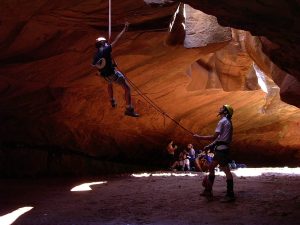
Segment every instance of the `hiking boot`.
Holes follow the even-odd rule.
[[[200,195],[200,196],[207,197],[213,197],[213,196],[212,192],[208,190],[204,190]]]
[[[235,198],[236,197],[227,195],[221,199],[220,198],[220,202],[225,203],[234,202],[235,200]]]
[[[205,197],[207,201],[213,201],[213,196],[212,191],[206,190],[204,190],[200,195],[200,196]]]
[[[110,99],[111,105],[114,109],[115,108],[117,107],[117,103],[113,98],[111,101]]]
[[[135,117],[139,117],[139,114],[134,111],[134,108],[126,108],[125,113],[124,114],[128,116]]]

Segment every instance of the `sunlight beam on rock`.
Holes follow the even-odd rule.
[[[177,8],[176,12],[174,13],[173,18],[170,24],[169,25],[169,33],[172,29],[176,18],[176,16],[179,12],[180,8],[180,4]]]
[[[255,71],[258,81],[258,83],[262,90],[266,93],[268,93],[268,90],[266,81],[265,76],[266,76],[260,68],[254,63],[253,62],[253,67]]]

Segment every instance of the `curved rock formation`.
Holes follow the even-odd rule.
[[[73,0],[67,2],[43,0],[38,3],[28,3],[5,0],[1,6],[1,36],[0,101],[1,107],[0,112],[1,126],[0,131],[2,147],[0,152],[2,173],[10,175],[24,171],[29,174],[33,171],[40,173],[50,172],[79,174],[85,172],[110,172],[121,167],[128,169],[128,165],[161,166],[165,146],[170,138],[183,145],[193,141],[197,148],[202,148],[207,142],[199,143],[188,133],[157,111],[142,97],[134,92],[134,102],[141,117],[137,119],[124,116],[123,90],[116,86],[116,95],[119,105],[117,109],[110,108],[105,82],[90,65],[94,49],[94,40],[101,34],[107,35],[107,2],[94,0],[80,1]],[[254,76],[252,59],[266,75],[276,77],[272,71],[274,63],[264,67],[259,59],[244,44],[234,33],[232,42],[210,44],[204,47],[187,49],[175,38],[172,46],[169,42],[168,26],[178,5],[169,3],[165,8],[148,6],[142,2],[123,1],[113,4],[113,38],[121,30],[124,22],[128,20],[131,24],[129,30],[117,45],[113,52],[119,67],[138,88],[166,113],[192,132],[206,134],[212,133],[217,122],[216,112],[221,104],[229,103],[234,107],[235,113],[233,121],[235,127],[233,153],[235,159],[248,163],[270,165],[297,164],[299,157],[299,109],[278,101],[270,114],[260,112],[265,103],[265,93],[257,88],[257,81]],[[274,80],[281,88],[293,85],[288,78],[283,79],[279,76]],[[239,70],[239,63],[244,66]],[[15,7],[18,3],[23,7]]]

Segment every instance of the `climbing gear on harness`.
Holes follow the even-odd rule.
[[[101,58],[96,62],[95,67],[100,70],[101,70],[106,66],[106,62],[105,58]]]
[[[222,145],[216,145],[216,148],[215,146],[214,150],[221,151],[225,150],[229,150],[229,146],[224,144],[220,144]]]

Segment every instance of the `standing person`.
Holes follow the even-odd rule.
[[[209,169],[209,175],[204,177],[202,184],[205,188],[201,196],[205,196],[212,199],[212,189],[215,177],[215,167],[219,164],[222,171],[226,174],[227,184],[227,193],[225,197],[220,202],[231,202],[235,200],[233,188],[233,177],[228,164],[230,162],[229,155],[229,146],[232,140],[233,128],[231,119],[233,114],[233,108],[229,105],[223,105],[220,109],[218,114],[221,118],[215,130],[215,134],[213,135],[205,136],[194,134],[194,136],[202,140],[213,140],[212,143],[204,147],[205,152],[209,149],[214,151],[214,155],[213,160],[210,164]]]
[[[187,145],[188,154],[190,163],[190,168],[191,170],[195,170],[195,165],[196,153],[194,149],[192,144],[191,143]]]
[[[124,33],[127,29],[130,23],[126,23],[123,29],[111,44],[103,37],[97,37],[95,46],[97,50],[95,54],[93,59],[92,66],[95,66],[98,70],[100,74],[104,79],[108,81],[108,92],[110,99],[111,104],[114,109],[117,105],[115,98],[114,100],[113,87],[113,83],[120,85],[124,89],[125,93],[126,107],[125,111],[125,115],[135,117],[139,117],[139,114],[134,111],[134,107],[132,106],[131,97],[131,90],[128,84],[125,79],[125,77],[118,69],[117,71],[117,66],[112,56],[112,47],[114,47],[116,43]]]

